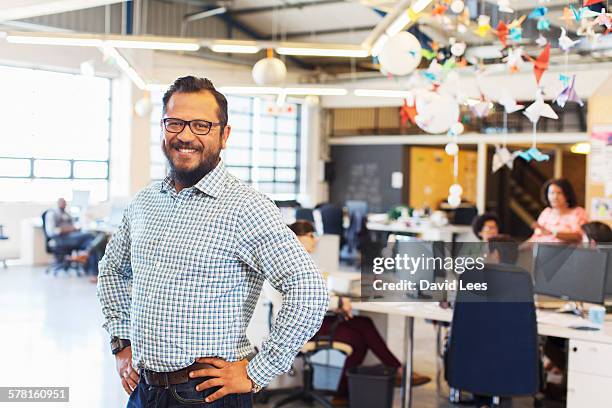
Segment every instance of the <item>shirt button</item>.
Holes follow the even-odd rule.
[[[161,264],[160,260],[159,262],[158,260],[155,265],[157,267],[155,268],[160,268]]]

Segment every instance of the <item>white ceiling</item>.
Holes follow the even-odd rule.
[[[2,0],[0,3],[0,21],[20,19],[52,14],[93,7],[120,2],[122,0]]]
[[[260,33],[270,35],[275,31],[278,35],[282,33],[303,32],[376,25],[381,19],[380,15],[368,7],[356,2],[340,2],[301,8],[288,8],[275,11],[238,15],[235,18]],[[241,0],[236,3],[254,2],[251,0]],[[262,5],[257,1],[257,8]]]

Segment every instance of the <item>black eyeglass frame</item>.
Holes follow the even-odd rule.
[[[173,118],[169,117],[170,118],[163,118],[161,121],[163,127],[166,132],[173,134],[179,134],[186,128],[184,127],[188,125],[192,133],[196,135],[203,136],[209,134],[213,127],[214,126],[220,126],[222,122],[212,122],[207,120],[199,119],[188,121],[177,118]],[[194,130],[194,128],[190,125],[195,122],[202,122],[207,124],[208,129],[205,134]],[[179,131],[172,131],[168,130],[167,121],[171,120],[180,122],[183,125]]]

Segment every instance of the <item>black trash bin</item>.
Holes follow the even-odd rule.
[[[347,373],[349,388],[349,404],[350,408],[392,408],[396,373],[396,368],[385,367],[381,365],[375,366],[365,366],[350,368]]]

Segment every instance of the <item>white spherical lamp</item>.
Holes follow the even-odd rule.
[[[455,208],[459,206],[461,202],[461,198],[460,196],[450,195],[447,199],[449,205],[453,208]]]
[[[378,57],[381,67],[381,71],[398,76],[403,76],[409,74],[417,68],[421,60],[421,46],[417,38],[409,32],[402,31],[388,40]]]
[[[454,156],[458,153],[459,149],[458,145],[452,141],[445,146],[445,152],[450,156]]]
[[[252,77],[256,84],[263,86],[268,86],[281,85],[285,80],[287,73],[287,69],[283,61],[277,58],[271,57],[267,57],[260,60],[253,66],[252,73]]]
[[[454,184],[450,186],[449,191],[449,195],[454,196],[461,196],[463,192],[462,186],[458,184]]]

